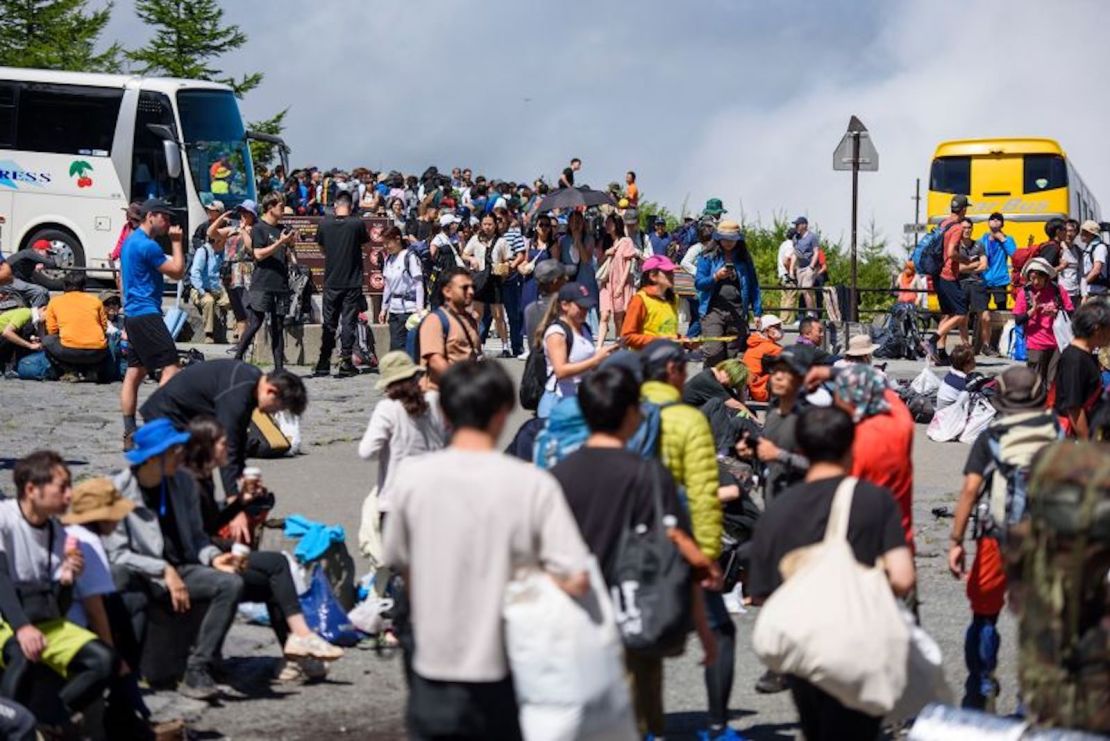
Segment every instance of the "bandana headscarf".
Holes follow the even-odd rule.
[[[863,364],[856,364],[840,371],[834,382],[835,397],[854,406],[853,421],[857,423],[872,416],[889,411],[890,406],[883,396],[888,386],[880,372],[871,366]]]

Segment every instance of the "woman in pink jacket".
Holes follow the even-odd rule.
[[[1060,353],[1052,325],[1060,311],[1072,312],[1074,307],[1067,293],[1061,290],[1055,282],[1057,272],[1048,261],[1038,257],[1032,259],[1023,267],[1022,274],[1024,285],[1017,290],[1013,310],[1015,322],[1024,326],[1027,351],[1027,365],[1036,371],[1047,388],[1055,378]]]
[[[616,332],[619,336],[628,305],[635,292],[635,287],[632,273],[635,261],[642,259],[642,255],[631,240],[626,235],[622,219],[611,213],[604,221],[606,242],[611,242],[604,254],[604,260],[608,262],[608,272],[604,279],[600,281],[600,314],[601,318],[597,340],[598,348],[603,344],[607,336],[610,316],[614,319]]]

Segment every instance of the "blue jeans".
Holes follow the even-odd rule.
[[[998,615],[989,616],[976,614],[966,632],[964,650],[968,675],[965,685],[965,694],[960,706],[966,708],[985,710],[997,697],[1000,690],[994,674],[997,666],[1000,643],[1000,637],[996,626]]]
[[[509,329],[511,348],[514,355],[520,355],[523,351],[524,346],[523,337],[523,325],[522,284],[519,278],[514,277],[506,281],[502,287],[502,299]]]
[[[700,336],[701,332],[701,327],[699,309],[699,302],[697,296],[687,298],[688,309],[690,316],[690,322],[685,336],[692,338]]]

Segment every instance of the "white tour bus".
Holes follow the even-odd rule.
[[[62,72],[0,67],[0,248],[5,256],[43,239],[53,244],[59,265],[90,268],[100,278],[124,224],[125,209],[130,202],[156,196],[168,199],[187,238],[204,217],[204,204],[216,198],[229,209],[247,199],[256,200],[253,166],[237,99],[229,87],[204,81]],[[280,144],[276,138],[250,135]]]

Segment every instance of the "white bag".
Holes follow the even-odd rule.
[[[936,394],[939,390],[942,384],[941,380],[929,367],[925,367],[914,379],[910,385],[910,389],[916,393],[926,396],[931,396]]]
[[[290,444],[288,451],[284,454],[287,456],[293,456],[301,454],[302,440],[300,428],[300,417],[293,414],[287,411],[283,410],[273,414],[275,422],[283,434],[288,440]]]
[[[1001,330],[999,342],[999,352],[1001,357],[1006,358],[1010,357],[1010,351],[1016,326],[1015,320],[1011,319],[1006,321]]]
[[[960,442],[970,444],[974,442],[995,416],[996,410],[982,394],[976,394],[969,404],[969,408],[964,428],[959,437]]]
[[[590,590],[584,598],[575,600],[558,587],[547,573],[537,569],[526,569],[506,586],[503,608],[505,644],[519,706],[522,731],[526,741],[550,741],[585,738],[636,739],[636,733],[625,675],[622,644],[607,591],[594,558],[589,564]]]
[[[842,705],[879,717],[891,711],[905,690],[910,636],[881,565],[868,567],[858,563],[846,537],[856,478],[847,476],[836,489],[823,542],[789,553],[779,565],[787,580],[762,606],[753,631],[753,647],[759,659],[773,671],[801,677],[836,698]]]
[[[963,432],[966,426],[969,412],[970,401],[969,394],[965,391],[960,393],[955,402],[936,411],[927,429],[927,436],[932,440],[938,442],[944,442],[957,440]]]
[[[1053,321],[1052,328],[1058,349],[1061,353],[1069,346],[1074,339],[1074,333],[1072,327],[1071,318],[1062,310],[1057,312]]]
[[[951,704],[955,701],[944,676],[942,652],[935,640],[917,624],[913,616],[905,606],[899,603],[899,611],[910,632],[910,642],[907,666],[907,681],[905,690],[893,709],[885,716],[886,720],[896,722],[915,717],[922,708],[931,703]]]
[[[370,561],[371,570],[375,570],[381,567],[384,562],[384,552],[380,522],[378,487],[376,484],[365,498],[361,511],[360,527],[358,533],[359,552]]]
[[[362,632],[371,635],[377,635],[385,626],[384,613],[392,608],[394,604],[393,600],[388,598],[380,598],[372,593],[364,600],[347,613],[352,624]]]

